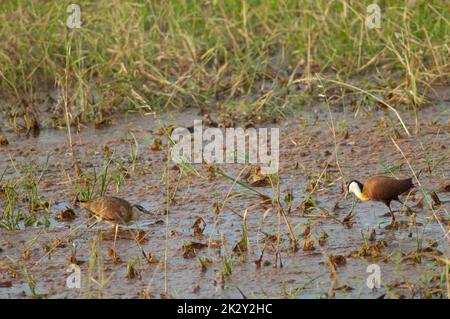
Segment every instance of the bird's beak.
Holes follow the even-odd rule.
[[[151,212],[147,210],[140,205],[134,205],[132,206],[141,212],[145,214],[151,214]]]

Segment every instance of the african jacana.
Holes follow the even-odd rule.
[[[367,179],[364,184],[356,180],[352,180],[348,185],[348,191],[355,194],[361,201],[373,200],[383,202],[389,209],[393,222],[396,220],[393,212],[390,207],[390,203],[394,200],[399,202],[403,205],[405,204],[397,197],[400,195],[410,190],[414,185],[411,178],[403,179],[399,179],[383,176],[375,176]],[[411,209],[405,205],[409,210]]]
[[[86,201],[80,201],[77,197],[76,203],[90,212],[94,215],[97,219],[105,221],[113,225],[115,229],[114,246],[115,246],[118,230],[119,224],[127,225],[132,220],[133,216],[133,208],[136,208],[145,213],[149,213],[142,206],[138,205],[133,205],[124,199],[112,196],[102,196]]]

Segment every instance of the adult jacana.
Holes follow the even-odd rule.
[[[407,192],[414,187],[412,180],[412,178],[402,179],[397,179],[385,176],[374,176],[367,179],[364,184],[356,180],[352,180],[348,185],[348,192],[353,194],[362,201],[372,200],[382,202],[387,206],[392,217],[392,221],[395,222],[395,217],[393,212],[390,207],[391,201],[397,201],[406,206],[410,211],[410,208],[403,203],[398,196]]]

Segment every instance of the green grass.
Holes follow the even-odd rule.
[[[10,230],[19,229],[23,221],[23,226],[30,226],[43,225],[47,227],[50,225],[49,216],[52,203],[42,196],[40,186],[42,180],[47,171],[49,160],[49,155],[44,163],[40,166],[34,162],[28,163],[11,162],[15,172],[15,176],[10,177],[0,184],[0,228],[4,228]],[[0,182],[4,179],[2,175]]]
[[[17,183],[13,181],[8,181],[2,190],[3,202],[2,209],[2,213],[0,223],[0,228],[4,228],[9,230],[13,230],[19,228],[19,224],[23,214],[22,210],[17,208],[18,204],[19,198],[18,194],[15,189]]]
[[[348,3],[344,1],[272,0],[211,1],[189,0],[123,2],[116,0],[83,1],[81,5],[81,29],[73,30],[66,27],[68,1],[9,0],[1,5],[0,12],[0,73],[1,109],[10,119],[10,126],[27,126],[30,118],[40,106],[50,100],[42,93],[58,87],[69,110],[72,124],[95,119],[100,121],[116,111],[133,110],[149,111],[192,107],[217,109],[222,112],[231,111],[252,122],[262,119],[276,119],[308,102],[306,93],[293,81],[318,73],[343,82],[351,82],[387,99],[417,106],[425,101],[422,94],[430,84],[448,77],[448,28],[449,8],[443,1],[417,1],[406,4],[390,0],[380,2],[382,14],[381,29],[367,29],[365,25],[366,8],[373,0]],[[61,103],[50,103],[50,115],[55,126],[63,125]],[[379,77],[377,83],[368,79],[368,75]]]

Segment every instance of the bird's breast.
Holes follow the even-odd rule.
[[[357,197],[362,201],[367,201],[371,199],[367,194],[362,193]]]

